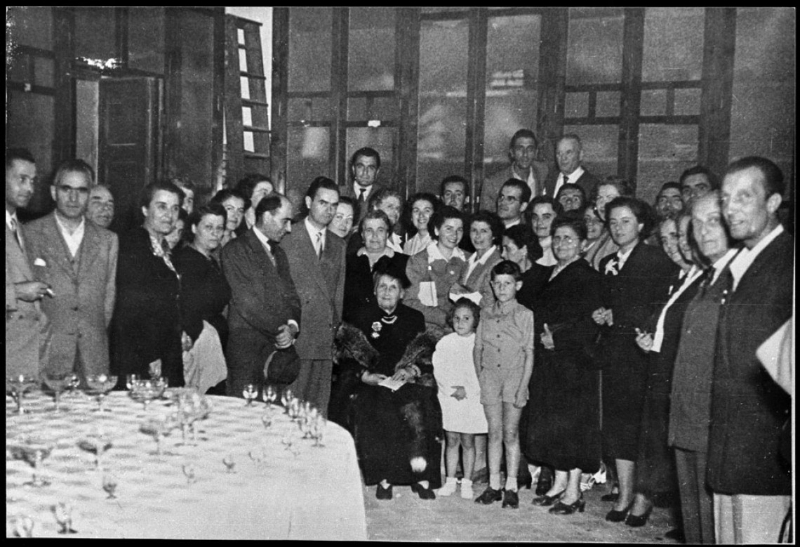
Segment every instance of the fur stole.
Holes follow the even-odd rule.
[[[338,363],[349,359],[353,360],[364,369],[373,369],[377,362],[379,357],[378,353],[361,330],[354,326],[348,323],[342,323],[337,331],[334,342],[336,351],[334,360]]]
[[[432,357],[437,343],[444,336],[444,330],[437,326],[429,325],[426,330],[415,337],[408,345],[402,357],[395,366],[395,371],[408,366],[414,366],[421,372],[414,381],[419,385],[436,388],[436,383],[432,370]]]

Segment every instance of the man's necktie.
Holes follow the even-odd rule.
[[[358,198],[360,202],[364,202],[366,199],[366,190],[365,188],[361,188],[360,191],[359,198]]]
[[[317,232],[316,236],[317,238],[316,246],[318,259],[321,259],[323,251],[323,243],[322,236],[323,236],[322,232]]]
[[[21,249],[24,249],[19,232],[17,220],[11,216],[10,223],[11,230],[13,233],[16,241]]]

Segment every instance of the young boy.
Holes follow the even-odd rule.
[[[532,312],[516,301],[516,294],[522,286],[520,268],[516,263],[506,260],[495,265],[491,272],[491,285],[497,301],[481,310],[481,320],[477,329],[474,353],[474,361],[481,389],[481,399],[488,424],[489,487],[476,499],[477,503],[490,504],[503,498],[503,507],[518,508],[517,475],[520,458],[520,450],[518,426],[522,410],[528,400],[528,385],[533,366],[533,350],[534,318]],[[501,488],[500,467],[504,445],[506,452],[507,475],[505,490]]]

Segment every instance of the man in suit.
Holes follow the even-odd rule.
[[[98,184],[93,186],[90,192],[88,206],[85,214],[86,218],[98,226],[108,229],[112,222],[114,217],[114,200],[109,188],[104,185]]]
[[[791,430],[791,399],[760,364],[756,354],[757,348],[791,317],[793,305],[793,272],[794,252],[793,239],[779,222],[778,213],[785,187],[782,171],[771,161],[761,157],[746,157],[733,162],[727,169],[722,183],[722,211],[733,239],[740,241],[744,246],[730,264],[731,292],[721,307],[712,385],[711,422],[708,458],[707,481],[714,494],[716,543],[769,543],[778,541],[781,525],[791,506],[793,481],[790,465],[791,456],[781,452],[781,434]]]
[[[326,415],[330,398],[332,375],[332,351],[334,334],[341,321],[345,272],[345,242],[327,229],[335,214],[339,199],[338,187],[334,181],[325,177],[317,177],[310,186],[304,199],[308,214],[283,241],[281,245],[287,255],[291,275],[300,298],[303,326],[298,336],[296,346],[300,361],[300,374],[291,387],[301,400],[309,401]]]
[[[42,308],[50,320],[52,328],[51,357],[50,367],[65,372],[77,372],[85,379],[87,375],[109,373],[109,348],[108,331],[114,307],[116,288],[115,280],[118,254],[118,235],[85,220],[92,182],[92,171],[83,160],[67,160],[58,167],[50,191],[56,205],[55,211],[44,217],[34,221],[25,227],[28,244],[28,252],[36,278],[50,286],[55,296],[42,301]]]
[[[469,202],[469,183],[462,177],[457,175],[453,175],[444,178],[440,185],[440,199],[443,205],[447,205],[455,208],[460,211],[464,212],[465,207]]]
[[[28,374],[38,376],[39,370],[47,365],[49,344],[49,325],[47,317],[42,311],[40,302],[51,291],[46,282],[34,280],[33,272],[25,251],[26,247],[25,235],[17,217],[17,209],[27,206],[34,192],[37,173],[35,160],[29,151],[24,149],[7,149],[5,162],[6,191],[5,195],[6,217],[5,289],[6,295],[6,375]]]
[[[505,230],[523,222],[523,214],[527,210],[531,196],[529,187],[523,182],[517,179],[511,178],[506,181],[502,186],[497,198],[497,205],[496,210],[498,215],[503,223]]]
[[[370,199],[385,186],[376,183],[381,164],[380,154],[375,150],[365,146],[354,153],[351,160],[350,171],[353,181],[351,186],[347,186],[341,193],[342,196],[349,197],[357,200],[359,205],[359,218],[354,222],[357,226],[368,211]]]
[[[221,263],[224,274],[231,288],[231,298],[228,315],[229,333],[226,359],[228,368],[227,395],[241,397],[246,384],[253,384],[260,389],[264,381],[264,368],[266,361],[275,351],[287,349],[293,344],[300,327],[300,300],[290,274],[288,260],[284,251],[278,244],[292,229],[293,205],[284,195],[273,193],[261,199],[255,210],[255,226],[226,245],[221,251]]]
[[[709,169],[701,165],[698,165],[685,170],[681,175],[679,181],[682,199],[686,209],[690,208],[694,200],[708,193],[713,190],[719,189],[720,186],[718,177]]]
[[[582,188],[587,197],[592,195],[600,180],[581,166],[582,155],[582,144],[579,135],[570,133],[565,135],[558,141],[556,149],[556,157],[559,170],[546,180],[543,194],[548,196],[555,197],[562,186],[566,184],[576,184]]]
[[[480,195],[479,208],[494,211],[497,198],[504,183],[511,178],[523,181],[529,187],[531,198],[541,194],[548,174],[548,168],[546,163],[535,160],[538,148],[538,144],[533,131],[526,129],[520,129],[512,136],[509,149],[510,166],[486,179],[483,184]]]

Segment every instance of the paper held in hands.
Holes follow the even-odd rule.
[[[392,377],[386,377],[385,379],[378,383],[378,385],[391,389],[393,391],[395,391],[404,385],[407,382],[404,380],[393,380]]]

